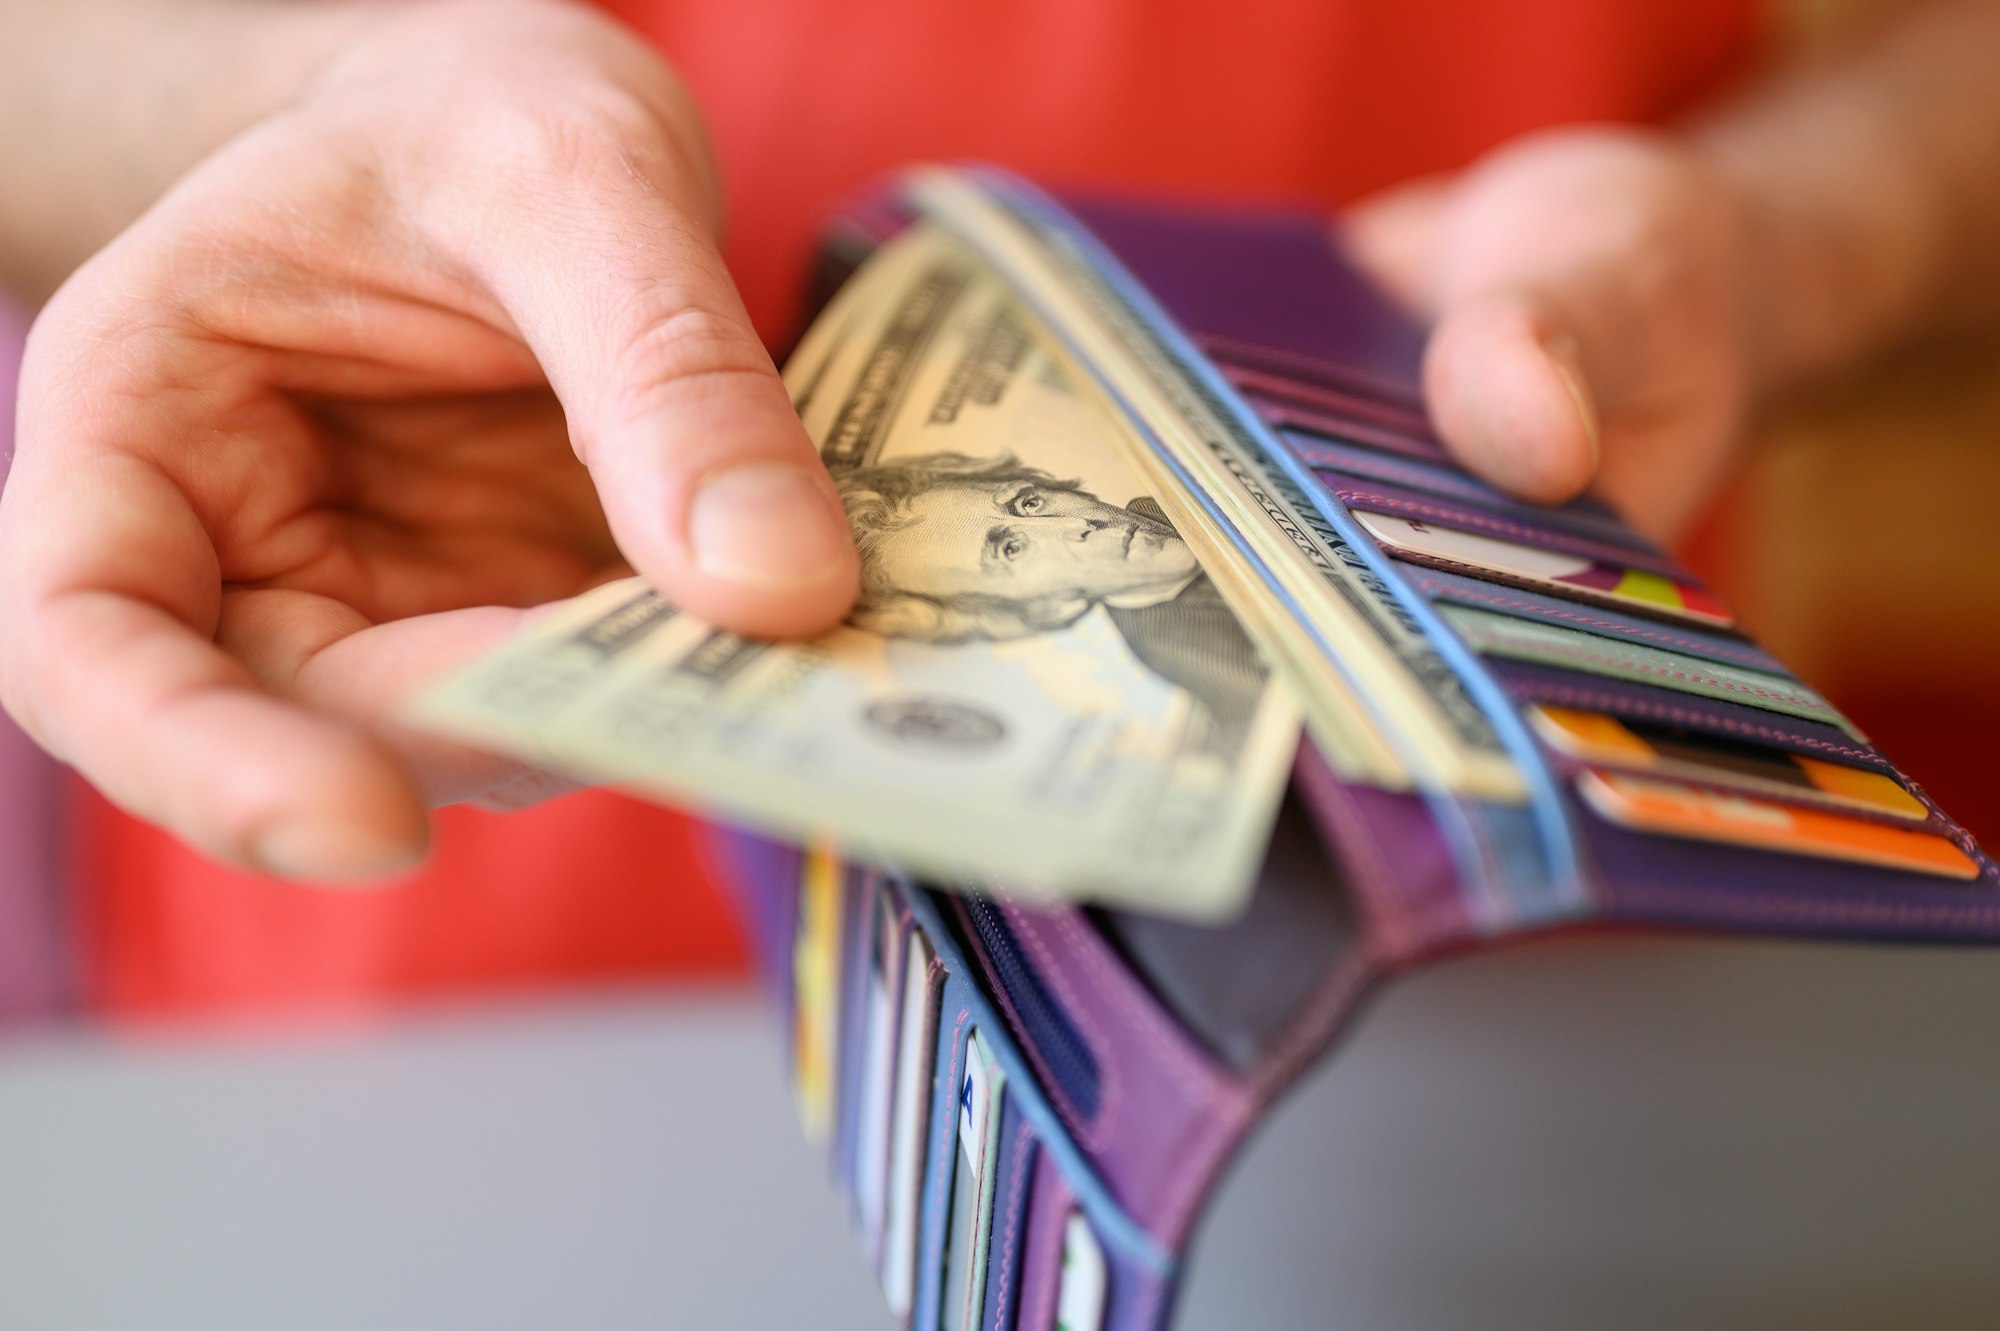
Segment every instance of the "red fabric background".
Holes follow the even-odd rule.
[[[1748,0],[1347,0],[1017,0],[983,7],[922,0],[733,0],[726,4],[618,0],[609,6],[655,40],[688,79],[705,107],[727,180],[730,264],[766,337],[782,336],[812,234],[829,206],[879,172],[909,160],[975,158],[1006,164],[1047,182],[1215,200],[1281,197],[1332,206],[1413,175],[1459,166],[1505,138],[1559,121],[1663,119],[1726,81],[1756,48],[1760,10]],[[700,871],[681,819],[607,795],[585,795],[505,821],[457,811],[442,818],[436,859],[404,885],[364,896],[285,888],[222,870],[88,797],[79,806],[88,997],[100,1010],[124,1016],[363,1007],[419,993],[739,968],[742,948]]]

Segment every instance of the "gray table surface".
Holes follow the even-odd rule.
[[[1613,942],[1530,947],[1448,965],[1392,991],[1259,1136],[1198,1237],[1183,1325],[1196,1328],[1534,1328],[2000,1326],[2000,954],[1757,944]],[[0,1327],[10,1331],[331,1331],[889,1327],[821,1163],[801,1142],[762,999],[719,993],[609,996],[434,1012],[363,1031],[130,1036],[46,1033],[0,1045]]]

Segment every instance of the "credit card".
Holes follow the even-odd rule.
[[[794,1086],[800,1118],[809,1142],[824,1144],[832,1132],[835,1095],[840,978],[841,910],[844,873],[839,857],[830,844],[811,847],[803,856],[793,952],[794,1040]]]
[[[1466,644],[1481,655],[1541,664],[1766,710],[1841,729],[1860,739],[1860,732],[1828,700],[1792,677],[1696,657],[1665,647],[1614,638],[1563,624],[1457,605],[1445,605],[1439,611]]]
[[[1873,823],[1844,814],[1792,807],[1744,795],[1649,777],[1641,777],[1592,768],[1577,777],[1578,793],[1602,818],[1632,830],[1872,865],[1967,881],[1978,878],[1980,865],[1947,838],[1933,833]]]
[[[886,1299],[895,1318],[908,1320],[915,1293],[916,1244],[923,1143],[926,1136],[930,1083],[936,1046],[936,1025],[942,979],[932,973],[933,951],[919,931],[910,930],[907,937],[895,1062],[889,1165],[881,1273]]]
[[[1101,1331],[1108,1294],[1108,1271],[1102,1249],[1081,1212],[1072,1211],[1067,1217],[1056,1313],[1056,1331]]]
[[[968,1036],[967,1056],[958,1096],[958,1129],[947,1234],[946,1271],[941,1300],[942,1331],[976,1331],[983,1306],[990,1234],[1003,1074],[977,1027]]]
[[[876,889],[870,928],[870,949],[863,1001],[864,1032],[862,1045],[853,1192],[864,1245],[871,1254],[879,1256],[887,1185],[886,1171],[890,1140],[897,985],[903,939],[889,887]]]
[[[1888,775],[1734,739],[1714,736],[1685,728],[1626,719],[1575,709],[1537,704],[1527,707],[1527,714],[1538,735],[1555,749],[1585,762],[1641,769],[1669,777],[1726,786],[1754,793],[1782,794],[1862,810],[1914,822],[1926,821],[1929,810],[1912,794]]]
[[[1713,627],[1732,628],[1736,622],[1729,610],[1698,584],[1649,571],[1595,561],[1405,517],[1355,510],[1353,515],[1377,541],[1394,554],[1615,606]]]

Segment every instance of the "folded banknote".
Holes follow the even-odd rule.
[[[793,400],[839,487],[862,555],[863,593],[846,625],[809,643],[769,643],[726,634],[683,614],[636,580],[604,586],[559,609],[427,695],[419,718],[440,731],[597,781],[616,783],[802,841],[818,841],[946,883],[1034,897],[1090,898],[1196,918],[1226,914],[1242,902],[1261,857],[1298,743],[1301,722],[1291,675],[1272,671],[1270,634],[1249,632],[1238,612],[1254,579],[1216,560],[1218,541],[1192,542],[1173,518],[1191,506],[1167,476],[1135,466],[1145,447],[1076,375],[1072,359],[984,256],[946,227],[925,223],[881,250],[822,313],[784,369]]]

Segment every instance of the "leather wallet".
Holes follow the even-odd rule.
[[[1427,427],[1416,378],[1424,334],[1343,261],[1324,218],[1276,213],[1200,213],[1050,196],[1000,173],[970,172],[978,187],[1087,263],[1180,354],[1213,403],[1298,476],[1495,713],[1532,788],[1525,805],[1350,784],[1305,742],[1255,894],[1239,919],[1211,928],[1103,908],[1036,908],[957,894],[718,827],[712,840],[717,874],[733,888],[791,1033],[809,1126],[823,1138],[893,1309],[914,1326],[1141,1330],[1167,1322],[1192,1229],[1219,1175],[1278,1094],[1329,1049],[1372,988],[1431,957],[1545,931],[1601,926],[1970,942],[2000,938],[2000,872],[1964,830],[1780,662],[1735,631],[1695,578],[1591,498],[1543,510],[1504,497],[1454,464]],[[828,230],[815,285],[822,300],[919,207],[895,181],[849,207]],[[1559,569],[1623,569],[1627,589],[1563,577]],[[1885,850],[1908,836],[1937,861],[1928,870]],[[1744,782],[1660,781],[1687,766]]]

